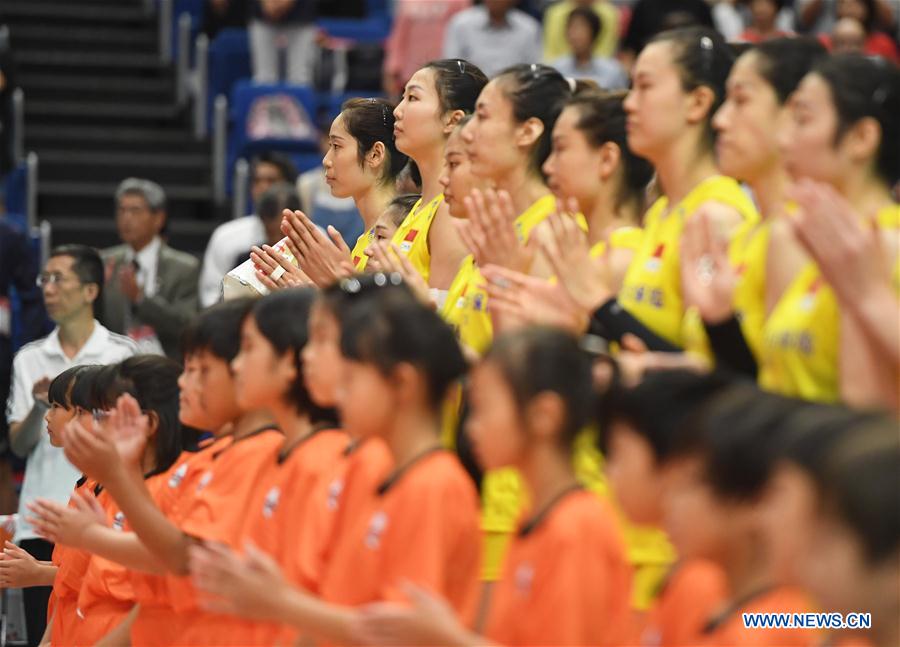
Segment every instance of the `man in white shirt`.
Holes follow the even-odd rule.
[[[128,178],[119,185],[116,194],[116,225],[123,244],[102,251],[106,267],[107,287],[104,291],[100,320],[112,331],[129,336],[138,344],[141,352],[163,354],[176,359],[180,357],[180,338],[185,325],[198,310],[198,294],[199,262],[194,256],[172,249],[161,238],[166,222],[166,200],[164,190],[156,183],[145,179]]]
[[[47,336],[22,347],[14,358],[11,390],[7,405],[11,449],[16,455],[27,459],[24,481],[20,497],[15,541],[38,560],[50,560],[52,545],[37,536],[26,520],[28,503],[39,497],[66,503],[80,474],[66,459],[62,450],[51,445],[46,430],[45,415],[48,409],[47,395],[50,381],[65,369],[78,365],[115,363],[136,353],[137,345],[127,337],[110,332],[94,318],[94,304],[103,292],[104,265],[96,250],[82,245],[69,245],[54,249],[38,280],[46,309],[56,328]],[[23,590],[30,643],[37,644],[43,633],[49,588],[40,587]]]
[[[273,218],[263,218],[258,209],[259,200],[265,191],[277,183],[294,183],[297,177],[297,170],[288,156],[276,153],[263,153],[253,159],[250,194],[257,211],[255,215],[249,215],[226,222],[215,229],[210,238],[204,256],[198,296],[202,307],[208,307],[219,301],[222,295],[222,280],[227,273],[248,258],[251,247],[266,244],[273,245],[283,237],[280,229],[281,219],[280,212]]]
[[[520,10],[513,8],[518,0],[485,0],[483,5],[472,7],[454,15],[447,27],[444,44],[444,57],[465,59],[478,66],[488,77],[492,77],[506,68],[518,64],[539,63],[542,57],[541,28],[537,20]]]

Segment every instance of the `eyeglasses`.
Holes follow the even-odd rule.
[[[36,280],[36,284],[39,288],[43,288],[48,285],[57,285],[71,281],[78,281],[77,277],[65,276],[58,272],[45,272],[40,274],[39,274]]]

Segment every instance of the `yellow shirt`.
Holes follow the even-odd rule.
[[[458,272],[448,291],[447,297],[440,315],[454,328],[461,343],[471,348],[480,355],[489,348],[493,334],[491,319],[487,309],[487,294],[484,288],[485,281],[471,254],[464,259]],[[533,229],[556,211],[555,198],[550,194],[537,200],[515,220],[515,230],[520,242],[527,242]]]
[[[729,250],[729,259],[737,274],[737,280],[733,297],[733,306],[735,315],[740,323],[743,336],[758,364],[761,356],[763,329],[766,318],[765,278],[770,229],[770,224],[766,222],[761,224],[748,223],[741,228],[732,240]],[[699,313],[695,308],[690,308],[686,311],[683,324],[682,335],[685,350],[699,355],[711,361],[715,360]]]
[[[684,312],[680,281],[680,240],[685,223],[703,203],[713,201],[735,208],[747,223],[756,222],[759,218],[753,203],[735,180],[724,176],[713,176],[697,185],[668,213],[668,202],[666,197],[659,198],[645,215],[643,240],[628,269],[618,296],[619,304],[657,335],[680,347],[683,346],[682,327]]]
[[[626,226],[613,230],[609,236],[609,247],[612,249],[626,249],[635,252],[639,249],[643,238],[643,231],[640,227]],[[604,255],[607,249],[607,244],[606,240],[601,240],[591,247],[590,253],[591,257],[596,259]]]
[[[427,283],[430,277],[430,265],[431,259],[428,241],[429,230],[438,209],[443,202],[444,198],[443,194],[440,194],[423,206],[421,197],[416,203],[396,231],[392,239],[392,243],[396,244]]]
[[[351,252],[351,261],[356,271],[361,273],[365,270],[369,257],[364,253],[367,248],[375,238],[375,232],[374,227],[360,235]]]
[[[836,402],[840,400],[839,362],[840,348],[840,312],[835,294],[822,276],[816,264],[810,261],[798,274],[783,294],[765,323],[763,332],[762,361],[760,366],[759,383],[763,388],[783,395],[822,402]],[[876,225],[881,229],[896,229],[900,223],[900,205],[894,205],[879,211]]]
[[[569,15],[576,5],[572,0],[566,0],[550,5],[544,14],[544,60],[551,62],[572,52],[566,37],[566,24]],[[597,56],[608,57],[615,55],[618,47],[620,26],[618,9],[608,0],[599,0],[592,3],[592,8],[601,20],[602,27],[600,36],[596,40],[593,53]]]

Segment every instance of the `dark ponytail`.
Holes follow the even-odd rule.
[[[862,119],[871,118],[877,121],[881,129],[881,139],[875,162],[877,174],[891,187],[900,179],[900,68],[882,59],[876,59],[854,54],[842,54],[830,57],[822,61],[813,72],[822,78],[830,88],[832,100],[838,116],[838,127],[835,143],[839,142],[843,135]]]
[[[654,37],[650,42],[654,43],[661,42],[670,43],[674,51],[673,61],[679,71],[684,91],[689,92],[701,87],[707,87],[713,92],[714,98],[705,120],[705,132],[707,144],[711,149],[715,141],[716,133],[712,126],[712,118],[724,101],[728,76],[734,60],[734,54],[720,34],[709,27],[684,27],[663,32]]]
[[[432,70],[435,77],[435,85],[443,113],[461,110],[466,113],[470,113],[474,111],[476,101],[481,91],[488,82],[488,78],[479,67],[463,59],[443,59],[430,62],[422,68]]]
[[[380,180],[381,185],[392,183],[401,172],[408,158],[396,148],[394,141],[394,105],[386,99],[378,98],[355,98],[347,101],[342,105],[341,117],[348,132],[358,143],[358,161],[362,168],[366,155],[378,141],[384,145],[386,158]]]
[[[520,123],[535,118],[542,122],[544,130],[532,149],[530,163],[531,170],[546,180],[542,167],[551,151],[552,143],[552,130],[565,102],[572,94],[572,85],[556,69],[542,64],[521,64],[509,68],[501,72],[495,79],[512,105],[513,118]]]
[[[623,180],[616,197],[616,206],[620,207],[629,203],[643,205],[646,188],[653,176],[654,170],[652,164],[645,159],[634,154],[627,145],[626,115],[624,105],[625,92],[609,93],[596,90],[578,91],[567,103],[565,107],[574,107],[578,112],[579,117],[576,127],[586,138],[591,146],[598,149],[606,143],[613,143],[620,149],[623,174]]]

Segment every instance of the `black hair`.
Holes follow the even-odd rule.
[[[396,226],[400,225],[406,217],[412,210],[416,203],[421,199],[421,195],[417,194],[403,194],[395,197],[389,202],[385,211],[392,213],[392,220]]]
[[[268,164],[277,167],[283,181],[292,184],[296,181],[298,174],[296,166],[289,156],[284,154],[270,151],[265,151],[253,157],[252,162],[253,173],[255,176],[255,171],[258,165],[262,163]]]
[[[796,89],[802,79],[815,65],[828,56],[827,50],[816,37],[789,37],[771,39],[753,46],[747,51],[754,52],[758,58],[757,71],[774,88],[780,104],[785,104],[788,98]]]
[[[442,59],[429,62],[422,68],[432,70],[435,77],[435,85],[443,113],[461,110],[466,113],[470,113],[474,111],[477,99],[481,91],[488,82],[488,78],[479,67],[463,59]]]
[[[256,211],[259,218],[267,221],[282,217],[282,212],[286,209],[293,211],[301,209],[300,200],[295,186],[286,182],[279,182],[268,188],[259,198],[256,205]]]
[[[436,409],[440,407],[450,386],[466,372],[466,363],[451,328],[431,309],[420,303],[398,275],[375,274],[370,276],[355,276],[342,282],[344,290],[357,295],[343,313],[341,324],[341,347],[343,355],[351,360],[373,364],[386,376],[400,364],[409,363],[421,371],[427,383],[429,403]]]
[[[761,391],[750,383],[738,383],[714,397],[685,421],[676,431],[674,454],[681,457],[696,456],[703,460],[705,479],[719,498],[734,501],[755,501],[763,494],[778,459],[776,439],[783,430],[782,421],[807,403]]]
[[[109,365],[88,365],[77,376],[69,392],[68,400],[72,407],[86,411],[101,408],[101,399],[98,394],[99,390],[98,383],[106,384],[111,374],[117,369],[115,364]]]
[[[728,76],[734,60],[734,55],[721,35],[710,27],[691,26],[674,29],[660,33],[651,39],[650,43],[670,43],[674,51],[673,62],[679,70],[682,86],[686,93],[701,87],[706,87],[713,91],[714,98],[706,117],[705,132],[707,146],[711,148],[715,141],[716,134],[712,126],[712,117],[724,101]]]
[[[862,544],[865,556],[870,565],[876,565],[897,555],[900,544],[900,437],[898,437],[896,421],[884,416],[878,420],[861,425],[849,431],[833,451],[827,463],[822,481],[823,511],[839,520],[853,531]]]
[[[110,370],[98,372],[95,382],[98,409],[110,410],[114,408],[119,397],[127,393],[136,399],[142,411],[147,414],[153,413],[157,421],[155,440],[155,466],[145,477],[164,472],[171,466],[186,447],[191,445],[195,438],[185,438],[179,419],[179,388],[177,383],[182,370],[180,364],[168,358],[155,355],[137,355],[124,360]]]
[[[98,288],[98,296],[95,302],[99,302],[103,290],[105,273],[103,261],[97,250],[86,245],[78,244],[68,244],[55,247],[51,252],[49,258],[67,256],[73,259],[72,270],[82,284],[96,284]]]
[[[297,373],[296,378],[286,394],[285,399],[296,407],[299,412],[307,414],[313,423],[336,423],[337,417],[333,410],[319,407],[312,400],[304,382],[301,352],[308,340],[308,323],[310,310],[315,298],[315,292],[310,289],[299,288],[278,291],[267,296],[256,302],[248,317],[252,317],[259,331],[273,347],[278,354],[289,352],[292,356]]]
[[[48,392],[48,400],[51,405],[55,404],[67,409],[72,408],[71,397],[71,391],[78,377],[78,375],[89,368],[87,365],[79,365],[66,369],[55,377],[50,384]]]
[[[511,104],[514,119],[520,123],[535,118],[541,121],[544,128],[543,132],[531,149],[530,169],[546,180],[542,166],[551,152],[553,127],[562,110],[564,102],[572,96],[572,89],[567,79],[552,67],[540,64],[522,64],[505,69],[494,79],[500,83],[504,94]]]
[[[875,0],[859,0],[866,8],[867,14],[866,18],[860,22],[865,30],[866,34],[870,34],[876,27],[878,20],[878,12]],[[839,19],[842,17],[838,16],[835,18]]]
[[[567,17],[566,26],[568,28],[574,20],[581,19],[587,23],[591,32],[591,43],[594,43],[601,36],[603,29],[603,25],[598,15],[589,7],[578,6],[571,10]]]
[[[561,432],[561,439],[566,447],[570,447],[581,429],[588,423],[594,411],[594,394],[592,384],[592,358],[580,346],[578,340],[566,332],[552,328],[532,327],[499,337],[485,356],[485,361],[493,363],[499,368],[512,391],[519,408],[524,409],[531,399],[545,392],[553,392],[561,398],[565,407],[565,418]]]
[[[620,149],[623,180],[616,196],[617,208],[632,201],[642,206],[645,199],[646,189],[654,174],[653,165],[645,159],[634,154],[628,146],[626,124],[627,116],[624,109],[625,92],[610,93],[594,90],[579,91],[567,102],[566,107],[575,107],[578,111],[579,117],[576,127],[586,138],[592,147],[597,148],[608,142],[615,144]]]
[[[835,140],[836,145],[856,123],[865,118],[871,118],[877,121],[881,130],[881,138],[875,162],[877,174],[891,187],[900,179],[900,68],[887,61],[855,54],[839,54],[827,58],[814,68],[813,73],[822,78],[829,87],[838,118],[838,127]]]
[[[396,148],[394,137],[394,104],[384,98],[353,98],[343,104],[341,115],[345,128],[352,137],[357,140],[358,160],[361,168],[364,164],[365,156],[377,142],[381,142],[385,148],[386,162],[383,167],[380,182],[384,184],[393,182],[403,169],[407,161],[407,156]]]
[[[608,431],[616,421],[625,422],[648,442],[658,463],[664,463],[676,454],[676,431],[701,407],[718,394],[735,385],[735,379],[727,373],[700,374],[687,370],[665,370],[648,373],[638,385],[627,388],[616,382],[610,387],[600,404],[600,414],[601,428]],[[608,452],[608,433],[601,433],[599,437],[602,451]]]
[[[240,332],[243,319],[256,302],[253,298],[241,298],[219,303],[197,314],[188,325],[182,336],[182,351],[185,357],[206,351],[230,364],[240,350]]]

